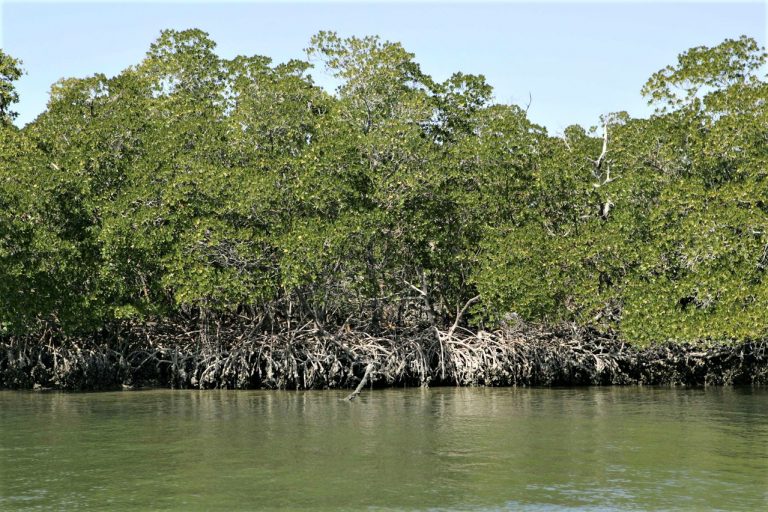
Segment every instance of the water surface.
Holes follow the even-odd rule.
[[[0,392],[0,510],[251,510],[258,509],[437,510],[622,510],[681,509],[768,510],[768,391],[748,389],[666,389],[632,388],[564,389],[458,389],[450,388],[366,391],[354,403],[340,401],[345,392],[151,391],[83,394]]]

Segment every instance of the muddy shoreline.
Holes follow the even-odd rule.
[[[369,379],[374,387],[455,385],[468,386],[705,385],[758,385],[768,383],[768,342],[675,344],[663,343],[645,347],[632,346],[616,338],[566,326],[556,328],[520,327],[491,332],[428,328],[379,334],[342,330],[332,333],[313,327],[276,333],[222,332],[212,338],[167,329],[137,330],[110,342],[87,338],[40,341],[31,339],[11,338],[0,340],[0,389],[108,390],[153,387],[211,389],[300,389],[355,388],[369,364],[375,365]]]

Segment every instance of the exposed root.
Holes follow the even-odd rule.
[[[632,347],[614,338],[565,326],[551,330],[521,326],[493,332],[472,332],[453,326],[447,331],[433,329],[392,332],[380,335],[344,330],[333,334],[309,324],[289,332],[259,333],[235,325],[218,327],[213,337],[167,325],[130,333],[118,344],[89,339],[65,339],[53,344],[15,338],[0,340],[0,388],[112,389],[154,386],[181,388],[233,388],[302,389],[347,388],[370,381],[374,385],[416,385],[533,386],[636,384],[708,385],[759,384],[768,382],[768,341],[729,345],[660,344],[645,348]],[[368,365],[361,381],[354,371]]]

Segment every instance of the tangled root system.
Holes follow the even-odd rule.
[[[118,343],[101,342],[95,338],[64,339],[54,343],[11,338],[0,341],[0,388],[89,390],[147,386],[180,388],[281,389],[349,388],[358,384],[369,364],[374,366],[369,379],[373,385],[562,386],[571,385],[716,385],[759,384],[768,382],[768,343],[764,341],[741,344],[659,344],[647,347],[632,346],[614,338],[566,326],[549,330],[528,326],[517,326],[493,332],[452,329],[447,331],[431,328],[374,335],[345,329],[331,334],[309,323],[301,328],[275,333],[259,333],[234,327],[218,329],[213,336],[164,326],[133,331]]]

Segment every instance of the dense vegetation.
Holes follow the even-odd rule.
[[[21,75],[21,63],[0,51],[0,338],[56,341],[91,336],[116,344],[123,332],[169,322],[197,333],[202,341],[235,323],[257,332],[346,329],[375,334],[405,329],[492,328],[521,320],[545,325],[565,322],[640,345],[667,342],[763,340],[768,330],[768,94],[764,51],[749,37],[691,49],[649,79],[642,91],[657,108],[650,119],[632,119],[625,113],[608,113],[597,128],[570,127],[557,137],[531,122],[521,107],[495,103],[484,77],[457,73],[440,83],[425,74],[403,46],[373,37],[344,39],[325,31],[314,36],[307,51],[309,60],[276,64],[261,56],[221,59],[204,31],[166,31],[152,44],[143,61],[117,75],[64,79],[53,85],[47,110],[21,130],[13,125],[14,81]],[[313,83],[310,62],[324,66],[341,84],[333,95]]]

